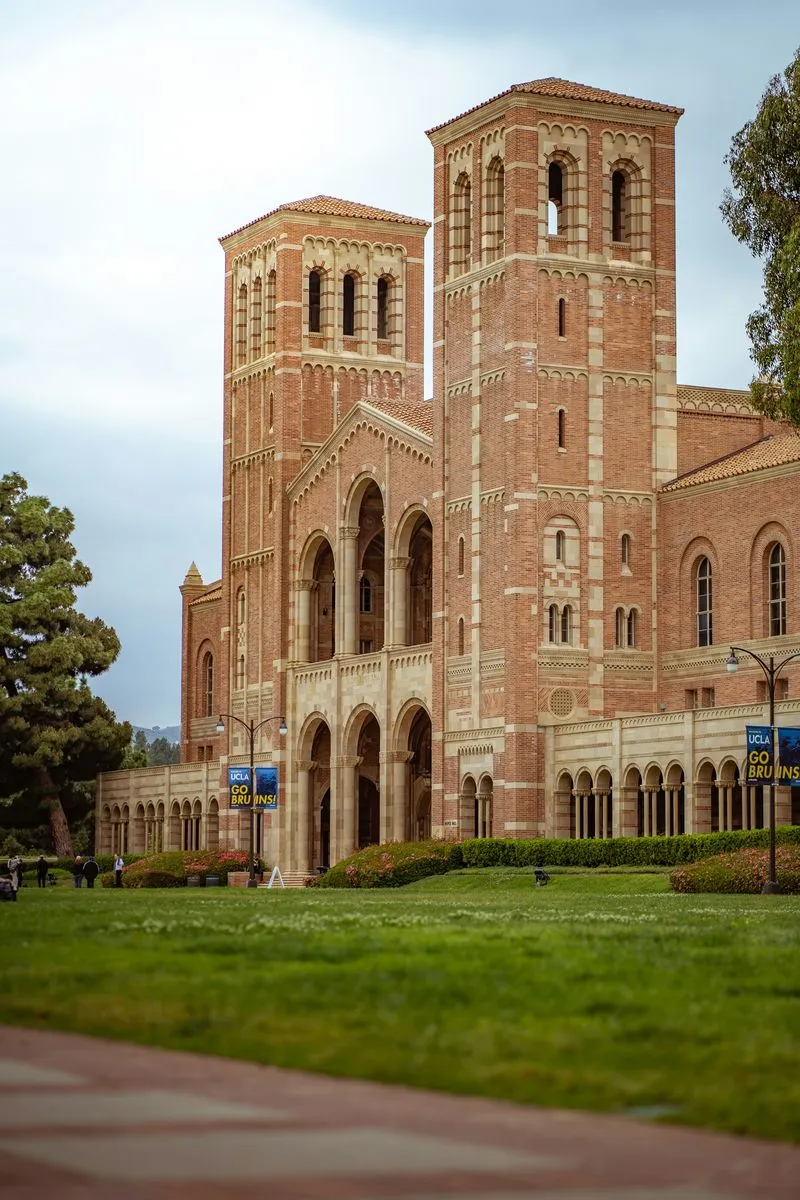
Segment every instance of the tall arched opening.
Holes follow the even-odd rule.
[[[357,641],[355,652],[363,654],[376,652],[384,647],[385,548],[383,499],[377,483],[370,482],[361,499],[358,522],[359,535],[358,548],[358,565],[356,585]]]
[[[369,713],[360,730],[357,744],[358,772],[357,821],[357,844],[359,848],[379,843],[381,830],[380,793],[380,727],[374,715]]]

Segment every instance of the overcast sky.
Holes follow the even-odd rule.
[[[554,75],[686,107],[678,129],[679,378],[683,382],[744,388],[751,378],[743,321],[759,300],[760,270],[722,225],[717,206],[727,177],[722,161],[732,134],[752,116],[769,77],[786,66],[800,37],[797,0],[651,0],[647,3],[519,0],[405,0],[398,5],[332,0],[0,0],[0,473],[17,469],[34,491],[74,510],[78,550],[95,575],[80,606],[115,625],[124,646],[117,664],[95,686],[123,720],[165,726],[179,719],[180,584],[192,558],[208,581],[220,576],[221,416],[223,257],[218,237],[287,200],[323,192],[429,218],[432,212],[431,150],[423,131],[516,82]]]

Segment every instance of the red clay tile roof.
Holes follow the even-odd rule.
[[[190,606],[198,605],[215,601],[220,600],[222,596],[221,580],[215,583],[210,585],[207,591],[190,601]]]
[[[410,426],[428,437],[433,437],[433,405],[427,402],[416,404],[366,398],[365,403]]]
[[[661,490],[665,493],[702,484],[719,481],[774,467],[800,462],[800,433],[792,431],[766,437],[748,446],[686,473],[665,485]]]
[[[589,101],[635,108],[642,110],[668,112],[680,116],[685,111],[681,108],[592,87],[556,77],[548,77],[526,83],[515,84],[494,96],[472,107],[459,115],[428,130],[428,135],[481,108],[495,100],[513,93],[524,93],[573,100]]]
[[[259,222],[280,212],[297,212],[325,216],[335,216],[391,222],[429,228],[430,222],[417,218],[330,196],[320,195],[283,204],[226,235],[219,239],[222,243],[228,238]]]

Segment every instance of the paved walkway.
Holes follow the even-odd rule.
[[[103,1200],[260,1197],[272,1200],[523,1200],[735,1200],[746,1197],[798,1197],[800,1148],[588,1114],[543,1109],[315,1076],[217,1058],[156,1050],[72,1035],[0,1027],[0,1195],[5,1200]]]

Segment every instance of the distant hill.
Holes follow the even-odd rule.
[[[150,728],[133,725],[134,734],[140,731],[144,732],[149,746],[156,738],[164,738],[171,743],[178,743],[180,740],[180,726],[159,727],[157,726]]]

